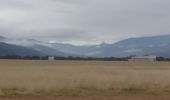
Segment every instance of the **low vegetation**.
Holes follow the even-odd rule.
[[[134,95],[147,94],[151,95],[170,94],[170,63],[168,62],[124,62],[90,61],[52,61],[20,60],[0,60],[0,96],[19,96],[30,95],[37,96],[41,95],[54,96],[94,96],[98,95],[102,96],[125,95]]]

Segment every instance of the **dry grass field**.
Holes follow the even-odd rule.
[[[161,95],[170,95],[170,62],[116,62],[108,61],[110,62],[104,61],[49,61],[13,60],[0,60],[0,97],[17,96],[51,96],[49,97],[57,96],[64,97],[62,96],[81,97],[89,97],[102,96],[106,97],[117,96],[129,96],[133,95],[134,97],[140,95],[158,96]],[[104,100],[111,100],[109,99],[101,99]],[[94,100],[92,99],[86,99],[87,100]],[[48,100],[54,100],[53,98]],[[68,100],[73,100],[71,99],[65,99]],[[3,100],[8,100],[7,98]],[[138,98],[137,100],[142,100]],[[34,100],[33,98],[29,100]]]

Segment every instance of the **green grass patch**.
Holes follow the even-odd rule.
[[[125,88],[121,89],[120,94],[129,95],[139,94],[143,94],[147,92],[146,91],[145,89],[130,87],[132,88]]]
[[[0,89],[0,96],[18,96],[22,95],[23,96],[28,94],[26,89],[20,88],[2,88],[4,89]]]

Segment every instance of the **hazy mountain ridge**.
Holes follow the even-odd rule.
[[[0,42],[0,56],[12,55],[25,56],[40,56],[45,55],[41,52],[39,52],[32,49],[20,46],[13,45]]]
[[[65,57],[70,56],[79,56],[74,54],[68,53],[66,51],[66,53],[59,50],[58,50],[50,44],[46,42],[36,40],[32,39],[17,39],[9,38],[5,38],[1,40],[0,41],[0,42],[7,43],[5,44],[10,44],[11,46],[14,45],[20,47],[28,48],[32,50],[37,52],[38,53],[42,53],[42,56],[61,56]]]
[[[103,43],[99,45],[83,46],[75,46],[70,44],[56,43],[49,43],[31,39],[20,39],[22,40],[14,39],[10,39],[2,37],[2,40],[0,36],[0,38],[1,42],[5,42],[5,43],[18,45],[23,47],[28,48],[34,51],[42,53],[45,55],[64,56],[80,56],[99,57],[124,57],[132,55],[145,55],[147,54],[159,56],[170,57],[170,35],[163,35],[161,36],[144,37],[138,38],[131,38],[120,41],[113,44],[111,44]]]
[[[102,54],[101,52],[100,56],[108,56],[113,55],[117,57],[122,57],[132,55],[138,55],[153,54],[158,56],[162,56],[163,55],[159,55],[158,52],[161,52],[170,50],[170,46],[169,48],[170,42],[170,36],[168,35],[169,36],[165,35],[167,36],[156,36],[150,37],[134,38],[126,39],[110,45],[106,45],[103,49],[102,47]],[[158,53],[155,53],[156,52]]]

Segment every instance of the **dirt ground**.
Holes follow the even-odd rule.
[[[170,100],[170,96],[116,96],[108,97],[98,96],[96,97],[0,97],[0,100]]]

